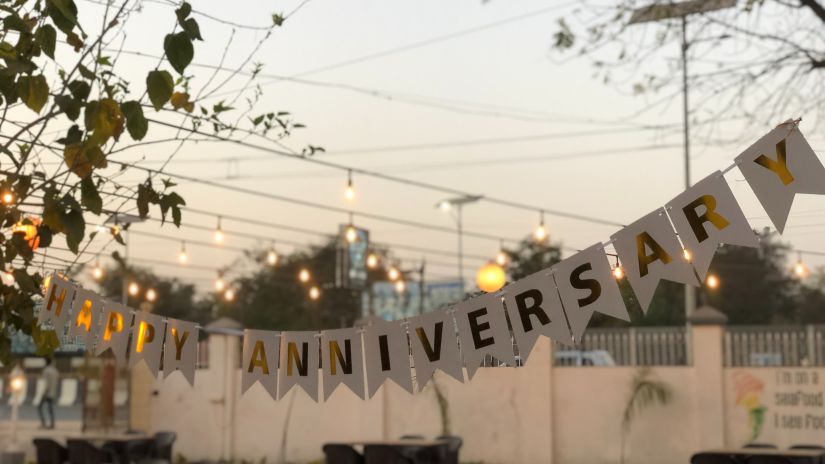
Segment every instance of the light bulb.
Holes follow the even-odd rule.
[[[509,261],[509,257],[507,253],[503,250],[500,250],[497,255],[495,260],[498,265],[503,267],[507,265]]]
[[[348,226],[345,233],[345,237],[348,243],[353,243],[358,240],[358,236],[357,231],[354,226],[350,225],[351,226]]]
[[[719,287],[720,283],[720,282],[719,278],[715,275],[713,274],[709,274],[706,279],[706,283],[707,287],[711,289],[715,289]]]
[[[188,263],[189,259],[188,254],[185,247],[185,242],[181,242],[181,248],[178,256],[178,260],[181,265],[185,265]]]
[[[391,281],[395,281],[399,279],[400,275],[400,274],[399,270],[395,267],[394,266],[389,268],[387,273],[388,277]]]
[[[452,206],[450,202],[445,200],[446,201],[440,201],[438,205],[440,210],[446,212],[450,210]]]
[[[684,248],[683,253],[684,259],[689,262],[691,261],[692,257],[692,255],[689,250],[685,249]]]
[[[615,279],[620,280],[625,277],[624,276],[624,272],[622,267],[618,266],[614,267],[612,272]]]
[[[224,279],[220,276],[215,280],[214,286],[215,290],[219,292],[220,292],[224,290],[226,286]]]
[[[349,202],[355,201],[354,200],[356,195],[355,192],[351,178],[350,180],[349,178],[345,192],[345,199]]]
[[[233,289],[229,288],[230,289],[226,289],[223,295],[225,300],[229,302],[233,301],[235,298],[235,292]]]
[[[22,376],[16,376],[11,379],[10,386],[11,390],[16,393],[21,391],[23,389],[24,385],[24,377]]]
[[[320,289],[316,286],[312,286],[309,290],[309,297],[311,300],[315,300],[319,299],[320,295]]]
[[[221,218],[220,215],[217,219],[217,224],[216,229],[213,235],[213,238],[216,244],[221,244],[224,242],[225,238],[221,225]]]
[[[100,264],[96,264],[92,272],[93,278],[96,280],[101,280],[104,274],[103,269],[98,265]]]
[[[300,270],[298,277],[300,282],[305,283],[309,282],[309,281],[311,277],[310,271],[304,268]]]
[[[548,235],[547,232],[546,228],[543,224],[539,224],[535,229],[533,233],[534,239],[538,242],[542,242],[546,241]]]
[[[157,298],[157,294],[155,290],[151,288],[147,290],[146,295],[146,300],[150,302],[154,302]]]
[[[129,295],[134,296],[135,296],[139,293],[140,289],[139,285],[135,282],[131,282],[128,287],[128,291]]]
[[[278,254],[273,250],[269,250],[271,251],[268,251],[266,259],[268,264],[271,266],[275,266],[278,262]]]
[[[377,268],[379,263],[379,259],[377,255],[373,253],[369,253],[366,260],[366,265],[369,269],[373,269]]]
[[[3,193],[2,199],[4,203],[9,204],[13,202],[14,200],[14,196],[11,192],[7,191]]]
[[[808,276],[809,274],[809,270],[805,263],[800,259],[795,265],[793,270],[795,275],[799,278],[804,278]]]
[[[397,280],[395,283],[395,289],[397,293],[403,293],[406,289],[406,285],[404,281],[402,280]]]

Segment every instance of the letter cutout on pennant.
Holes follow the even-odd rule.
[[[163,353],[163,366],[164,378],[168,377],[172,372],[179,370],[189,383],[190,385],[194,385],[195,370],[197,358],[198,342],[199,335],[196,323],[174,319],[168,319],[166,322],[166,331],[164,348]]]
[[[486,354],[490,355],[511,366],[515,366],[515,360],[512,343],[507,325],[503,304],[500,297],[495,294],[484,294],[458,304],[454,308],[454,315],[458,329],[461,355],[468,374],[468,379],[472,378],[483,361]]]
[[[129,308],[121,304],[109,301],[105,301],[103,307],[104,307],[102,325],[100,328],[100,335],[96,350],[96,355],[100,357],[107,349],[111,349],[118,363],[125,363],[131,324],[133,316]]]
[[[44,295],[43,304],[38,314],[38,324],[51,323],[56,333],[61,334],[71,313],[73,299],[75,292],[75,286],[69,281],[60,276],[57,272],[54,272],[49,279],[49,285]]]
[[[293,386],[299,385],[314,401],[318,401],[319,340],[317,331],[303,331],[293,332],[283,331],[281,335],[279,382],[279,398],[283,398]]]
[[[564,310],[574,337],[579,340],[584,333],[593,313],[597,312],[626,321],[630,320],[617,283],[612,274],[611,266],[602,244],[596,244],[556,264],[552,269],[552,274],[560,295]]]
[[[408,327],[411,351],[413,356],[418,390],[421,391],[433,375],[436,369],[440,369],[460,382],[464,381],[461,359],[457,340],[455,323],[451,314],[444,310],[440,310],[408,319]]]
[[[749,225],[731,190],[720,171],[717,171],[674,198],[667,206],[668,213],[686,249],[691,254],[691,261],[699,277],[704,280],[717,249],[721,243],[754,247],[760,246],[758,238]]]
[[[505,289],[505,305],[513,328],[513,332],[522,362],[526,362],[539,336],[544,335],[551,339],[566,345],[572,345],[572,338],[556,286],[550,274],[550,270],[546,269],[530,275],[509,285]],[[464,338],[462,338],[462,353],[464,345]]]
[[[356,328],[339,329],[323,331],[321,337],[321,348],[322,356],[324,400],[328,399],[338,385],[343,383],[359,397],[365,400],[364,366],[361,331]]]
[[[100,320],[103,312],[104,300],[95,293],[78,287],[75,292],[72,308],[68,336],[72,338],[77,337],[81,337],[87,350],[91,352],[94,345],[96,337],[100,328]]]
[[[737,165],[778,231],[783,233],[789,212],[796,194],[825,194],[825,169],[795,123],[789,121],[778,126],[741,153],[735,160]]]
[[[646,313],[660,280],[665,279],[676,282],[698,286],[699,282],[690,263],[684,259],[683,251],[664,209],[661,208],[652,212],[611,236],[613,243],[626,275],[634,291],[642,310]]]
[[[131,368],[138,364],[142,359],[156,378],[159,370],[163,345],[164,323],[162,317],[145,311],[140,311],[135,316],[132,330],[129,366]]]
[[[364,345],[366,364],[368,392],[371,399],[380,387],[389,378],[410,393],[413,393],[410,364],[409,349],[406,332],[403,327],[396,322],[378,321],[364,328]]]
[[[241,394],[245,392],[258,381],[270,395],[273,400],[277,400],[279,350],[280,346],[280,332],[272,331],[245,329],[244,334],[241,371]]]

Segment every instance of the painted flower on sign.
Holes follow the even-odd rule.
[[[742,371],[738,371],[733,374],[734,389],[736,394],[736,404],[745,408],[748,412],[748,421],[750,429],[750,435],[749,442],[755,441],[759,436],[763,428],[765,415],[767,407],[762,404],[761,397],[764,391],[764,383],[760,380],[749,373]]]

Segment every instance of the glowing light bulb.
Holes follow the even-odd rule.
[[[312,286],[309,290],[308,294],[310,299],[312,300],[316,300],[320,298],[320,289],[316,286]]]
[[[99,264],[96,264],[92,272],[93,278],[98,281],[101,280],[104,274],[103,270],[100,266]]]
[[[692,255],[690,251],[686,249],[684,249],[683,252],[684,259],[689,262],[691,261],[692,257]]]
[[[356,195],[353,184],[351,171],[348,171],[348,175],[347,186],[345,192],[345,199],[349,202],[354,201]]]
[[[793,271],[797,278],[806,278],[809,274],[809,269],[801,259],[795,264]]]
[[[706,279],[706,283],[707,287],[711,289],[715,289],[719,287],[720,283],[720,279],[715,275],[713,274],[709,274]]]
[[[624,278],[625,274],[622,267],[618,266],[617,266],[613,268],[612,272],[615,279],[620,280]]]
[[[135,282],[131,282],[128,287],[128,294],[132,296],[137,296],[140,290],[140,289],[139,285]]]
[[[181,265],[186,265],[189,261],[189,257],[185,247],[185,242],[182,242],[181,247],[181,249],[178,256],[178,260]]]
[[[299,271],[299,273],[298,278],[300,282],[305,283],[309,282],[311,278],[311,274],[309,270],[304,268]]]
[[[157,298],[157,294],[155,290],[151,288],[147,290],[146,295],[146,300],[150,302],[154,302]]]
[[[216,229],[214,232],[213,237],[214,242],[218,244],[222,244],[225,240],[225,236],[222,230],[221,225],[221,217],[219,216],[217,220],[217,224]]]
[[[215,290],[219,292],[223,291],[226,288],[226,284],[222,276],[219,276],[215,281],[214,286]]]
[[[369,269],[373,269],[377,268],[379,263],[379,259],[377,255],[373,253],[369,253],[366,259],[366,265]]]
[[[500,250],[497,255],[495,261],[498,265],[503,267],[508,265],[509,261],[509,256],[504,250]]]
[[[387,273],[388,277],[391,281],[395,281],[399,279],[400,277],[400,272],[395,266],[389,268]]]
[[[230,302],[234,301],[236,294],[235,296],[235,292],[233,289],[229,288],[230,289],[226,289],[223,295],[225,300],[229,302]]]
[[[397,280],[394,285],[396,293],[403,293],[406,289],[406,285],[404,281],[402,280]]]
[[[357,231],[354,226],[350,225],[349,225],[346,230],[345,235],[346,240],[350,243],[355,243],[353,242],[357,241],[358,237]]]
[[[16,376],[11,379],[10,386],[11,390],[16,393],[20,392],[23,389],[24,385],[24,380],[23,376]]]
[[[278,261],[279,258],[277,253],[273,250],[269,250],[266,258],[267,262],[270,266],[274,266],[277,265]]]
[[[506,282],[506,274],[503,268],[497,264],[492,262],[489,262],[480,268],[476,276],[476,283],[481,290],[489,293],[497,291],[503,287]]]
[[[549,235],[545,225],[544,218],[544,212],[540,210],[540,219],[539,223],[536,227],[533,232],[533,237],[536,242],[542,243],[548,240]]]
[[[13,202],[14,200],[14,196],[11,192],[7,191],[3,193],[2,200],[5,204],[9,204]]]
[[[446,212],[450,210],[452,206],[450,202],[445,200],[446,201],[440,201],[438,205],[440,210]]]

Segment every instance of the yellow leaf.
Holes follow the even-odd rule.
[[[176,92],[171,95],[170,102],[175,110],[182,108],[186,108],[190,105],[193,105],[189,101],[189,97],[188,93]],[[191,110],[187,110],[187,112],[191,112]]]

